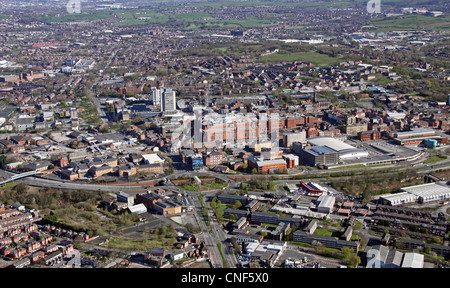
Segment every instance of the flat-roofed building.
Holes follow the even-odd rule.
[[[248,159],[248,164],[250,168],[254,168],[258,170],[256,171],[261,174],[262,174],[285,171],[287,168],[287,164],[285,160],[284,159],[280,159],[266,160],[259,159],[251,155]]]
[[[134,196],[131,195],[127,193],[120,191],[116,196],[118,201],[121,202],[127,203],[128,207],[130,207],[134,205]]]
[[[220,201],[224,203],[230,204],[234,204],[237,201],[241,202],[241,204],[245,206],[246,205],[250,202],[250,200],[249,198],[245,196],[237,195],[223,193],[219,195],[218,194],[217,199]]]
[[[359,241],[349,241],[341,240],[335,237],[323,236],[311,234],[303,231],[298,230],[293,233],[293,240],[298,242],[302,242],[314,245],[322,245],[326,247],[331,248],[340,249],[344,247],[348,247],[352,249],[358,253],[360,245]]]
[[[145,154],[141,155],[145,164],[151,164],[160,163],[164,164],[165,160],[158,154],[156,153],[153,153],[149,154]]]
[[[156,202],[153,206],[154,210],[164,216],[169,215],[178,214],[182,212],[182,204],[177,202],[173,200],[164,200]]]
[[[339,161],[339,152],[331,148],[324,146],[315,146],[308,149],[299,150],[299,156],[303,162],[309,165],[315,166],[321,164],[337,164]]]
[[[3,76],[0,76],[0,83],[2,82],[6,83],[7,82],[16,82],[22,80],[20,76],[21,75],[7,75]]]
[[[147,208],[146,207],[144,204],[141,203],[136,205],[131,206],[127,206],[129,207],[127,208],[130,213],[134,213],[139,214],[147,212]]]
[[[241,210],[237,209],[226,208],[224,211],[224,217],[229,219],[235,217],[239,218],[240,217],[246,217],[249,215],[249,211],[245,210]]]
[[[239,235],[235,235],[236,240],[239,242],[253,243],[257,243],[259,244],[263,240],[263,236],[261,235],[243,234],[237,234]]]
[[[435,134],[435,130],[431,129],[420,128],[416,129],[413,129],[410,131],[396,132],[392,134],[393,138],[396,139],[402,139],[417,138],[421,137],[434,136]]]
[[[299,217],[292,217],[286,216],[284,217],[277,214],[272,213],[258,212],[252,212],[251,215],[250,222],[257,223],[265,223],[278,225],[280,222],[284,222],[292,224],[302,224],[304,220],[303,218]]]
[[[294,168],[299,166],[299,157],[295,155],[291,154],[287,154],[282,156],[285,160],[287,165],[287,168]]]
[[[306,131],[304,130],[301,131],[296,133],[287,133],[283,134],[283,145],[286,147],[290,147],[292,146],[294,142],[300,142],[305,143],[306,141]]]

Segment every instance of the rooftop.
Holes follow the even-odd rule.
[[[412,186],[402,188],[401,191],[402,191],[413,194],[420,197],[424,197],[436,195],[440,195],[448,193],[450,193],[450,187],[445,186],[437,183],[425,183],[427,184],[423,184]]]

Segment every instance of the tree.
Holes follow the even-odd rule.
[[[241,254],[241,245],[238,244],[240,243],[238,243],[236,238],[235,237],[231,237],[230,240],[233,246],[234,250],[236,254]]]
[[[441,244],[441,239],[438,237],[434,237],[432,240],[434,244]]]
[[[17,194],[23,194],[27,192],[28,190],[28,185],[22,182],[15,186],[15,187]]]
[[[350,267],[357,267],[361,262],[361,260],[359,256],[355,255],[351,255],[349,260],[347,262]]]
[[[342,246],[341,251],[343,255],[343,257],[345,260],[349,260],[352,253],[353,253],[353,249],[348,247],[343,247]]]
[[[7,163],[8,164],[14,162],[14,159],[4,155],[0,155],[0,168],[4,169]]]
[[[218,206],[215,210],[214,208],[214,212],[217,219],[219,222],[223,217],[224,213],[224,209],[219,207]]]
[[[242,203],[239,201],[235,201],[234,206],[233,204],[233,209],[238,209],[242,207]]]

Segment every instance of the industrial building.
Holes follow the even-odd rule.
[[[417,203],[415,202],[424,203],[434,201],[449,199],[450,197],[450,187],[439,183],[427,183],[423,184],[401,188],[399,193],[393,193],[380,196],[380,202],[393,206],[411,203]]]
[[[435,140],[439,143],[448,143],[448,138],[436,135],[436,133],[434,129],[417,128],[419,129],[412,129],[411,131],[407,131],[392,133],[391,137],[392,137],[395,142],[401,145],[418,145],[422,144],[427,140]]]
[[[424,255],[416,253],[405,253],[403,259],[402,266],[400,267],[405,268],[424,268]]]
[[[394,249],[390,249],[389,247],[382,245],[376,245],[369,250],[367,254],[367,263],[366,268],[424,268],[424,255],[416,253],[404,253]]]
[[[327,213],[327,214],[332,212],[334,207],[335,201],[335,197],[331,196],[323,195],[319,197],[317,201],[318,203],[317,207],[317,211],[321,213]]]
[[[301,190],[307,193],[308,196],[318,197],[323,195],[325,192],[325,196],[327,194],[328,190],[320,185],[316,183],[310,182],[301,181],[300,184]]]
[[[407,192],[417,196],[420,203],[424,203],[432,201],[442,200],[450,198],[450,187],[446,186],[436,183],[429,183],[413,186],[405,187],[401,189],[401,191]]]

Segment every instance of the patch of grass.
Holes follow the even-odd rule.
[[[67,14],[63,14],[56,16],[43,16],[39,19],[45,22],[59,22],[64,23],[68,22],[87,21],[93,21],[97,20],[114,18],[114,13],[110,11],[105,11],[107,10],[102,11],[86,10],[88,11],[84,11],[81,13]]]
[[[424,162],[424,163],[429,164],[435,163],[443,160],[447,159],[447,157],[443,155],[433,155],[425,161]]]
[[[216,189],[221,189],[227,186],[226,182],[218,180],[214,180],[216,181],[206,182],[202,185],[209,187],[207,188]]]
[[[185,190],[194,192],[198,192],[200,190],[200,186],[195,184],[180,184],[182,185],[178,185],[178,187]]]
[[[14,182],[7,182],[7,183],[0,185],[0,189],[3,189],[16,186],[18,183]]]
[[[164,237],[152,239],[138,239],[122,237],[111,237],[107,245],[108,248],[113,248],[126,250],[131,251],[144,251],[150,248],[160,248],[162,247],[173,248],[174,244],[177,242],[175,237],[168,238]]]
[[[395,17],[391,17],[377,18],[370,21],[370,24],[376,27],[376,30],[372,32],[382,32],[402,30],[433,30],[437,31],[442,30],[450,30],[450,18],[448,15],[437,17],[431,17],[420,15],[412,14],[414,15],[404,15]]]

